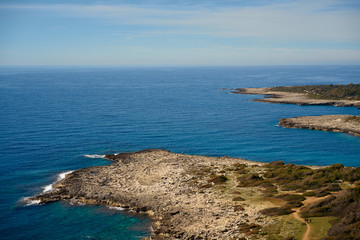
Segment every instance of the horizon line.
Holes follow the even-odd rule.
[[[175,64],[161,65],[163,64],[128,64],[130,65],[124,64],[78,64],[74,65],[58,64],[51,64],[47,65],[39,64],[30,65],[26,64],[22,65],[23,64],[11,65],[0,65],[1,68],[8,67],[295,67],[310,66],[308,67],[315,66],[359,66],[360,68],[360,63],[358,64],[279,64],[269,65],[265,64],[253,65],[204,65],[201,64],[197,65]]]

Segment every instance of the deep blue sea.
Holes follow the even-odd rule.
[[[108,67],[0,67],[0,233],[0,239],[137,239],[149,234],[149,219],[145,216],[133,214],[129,212],[94,206],[74,206],[64,201],[45,205],[27,205],[21,199],[42,192],[64,172],[90,166],[111,164],[104,159],[84,157],[88,155],[136,151],[151,148],[160,148],[182,153],[215,156],[231,156],[266,162],[281,160],[287,163],[318,165],[341,163],[347,166],[360,166],[360,138],[346,134],[296,129],[285,129],[277,126],[280,118],[307,115],[338,114],[359,114],[360,110],[352,107],[314,106],[304,106],[262,103],[249,101],[260,96],[230,94],[220,88],[262,87],[315,84],[344,84],[360,82],[360,66],[299,66],[295,67],[158,67],[154,68]]]

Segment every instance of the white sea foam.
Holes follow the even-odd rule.
[[[57,175],[57,178],[55,182],[51,184],[46,185],[41,188],[43,189],[42,193],[48,193],[54,191],[54,184],[55,184],[64,179],[66,176],[67,175],[73,172],[74,171],[65,171],[67,172],[63,172]],[[31,200],[30,197],[25,197],[21,199],[20,198],[20,202],[24,202],[25,204],[25,206],[36,205],[40,204],[40,200]]]
[[[94,158],[92,159],[99,158],[105,158],[105,155],[93,154],[91,155],[84,155],[84,157],[89,158]]]
[[[25,206],[38,205],[39,205],[41,201],[39,200],[31,200],[30,197],[25,197],[21,199],[20,198],[20,202],[24,202],[25,204]]]
[[[82,206],[86,204],[84,203],[83,203],[79,201],[78,201],[75,199],[70,199],[69,203],[71,204],[69,205],[73,205]]]
[[[109,209],[120,210],[124,210],[124,208],[120,207],[114,207],[108,206]]]
[[[63,180],[66,176],[67,175],[75,171],[73,170],[69,171],[63,172],[58,175],[57,182]]]
[[[65,171],[67,172],[63,172],[59,174],[58,173],[57,179],[54,183],[47,185],[41,188],[43,189],[42,193],[46,193],[50,192],[54,190],[53,185],[64,179],[66,176],[67,175],[73,172],[74,171]]]
[[[42,186],[43,192],[44,193],[51,192],[53,189],[53,184],[48,184],[50,185],[47,185],[43,187]]]

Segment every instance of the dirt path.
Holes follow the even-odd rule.
[[[310,239],[310,235],[311,227],[308,223],[306,223],[307,227],[307,229],[305,233],[303,235],[302,240],[308,240]],[[298,220],[304,223],[305,223],[304,219],[300,218],[299,214],[300,210],[300,208],[296,208],[298,209],[292,209],[296,211],[293,213],[292,214],[293,217]]]
[[[292,210],[294,210],[296,212],[292,213],[292,215],[294,218],[306,224],[307,225],[307,229],[305,233],[303,235],[302,240],[310,240],[311,226],[309,223],[305,222],[305,220],[299,216],[300,210],[300,208],[297,208]],[[311,197],[305,198],[307,199],[303,201],[304,206],[305,206],[312,203],[323,199],[329,196],[325,196],[323,197]]]

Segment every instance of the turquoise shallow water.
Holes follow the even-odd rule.
[[[219,88],[262,87],[285,85],[360,83],[360,66],[305,66],[301,67],[208,67],[168,68],[64,67],[0,67],[0,184],[0,212],[3,222],[0,226],[1,239],[138,239],[149,233],[149,219],[144,216],[133,215],[127,212],[92,206],[75,206],[62,202],[45,205],[23,206],[18,200],[43,191],[43,187],[56,180],[59,173],[84,167],[109,164],[105,159],[87,158],[83,155],[134,151],[149,148],[162,148],[177,152],[215,156],[225,155],[267,162],[277,160],[298,164],[325,165],[339,162],[349,166],[360,166],[360,138],[345,134],[295,129],[285,129],[276,126],[280,118],[307,115],[336,114],[359,114],[359,109],[327,106],[303,106],[260,103],[249,101],[260,96],[229,94]]]

